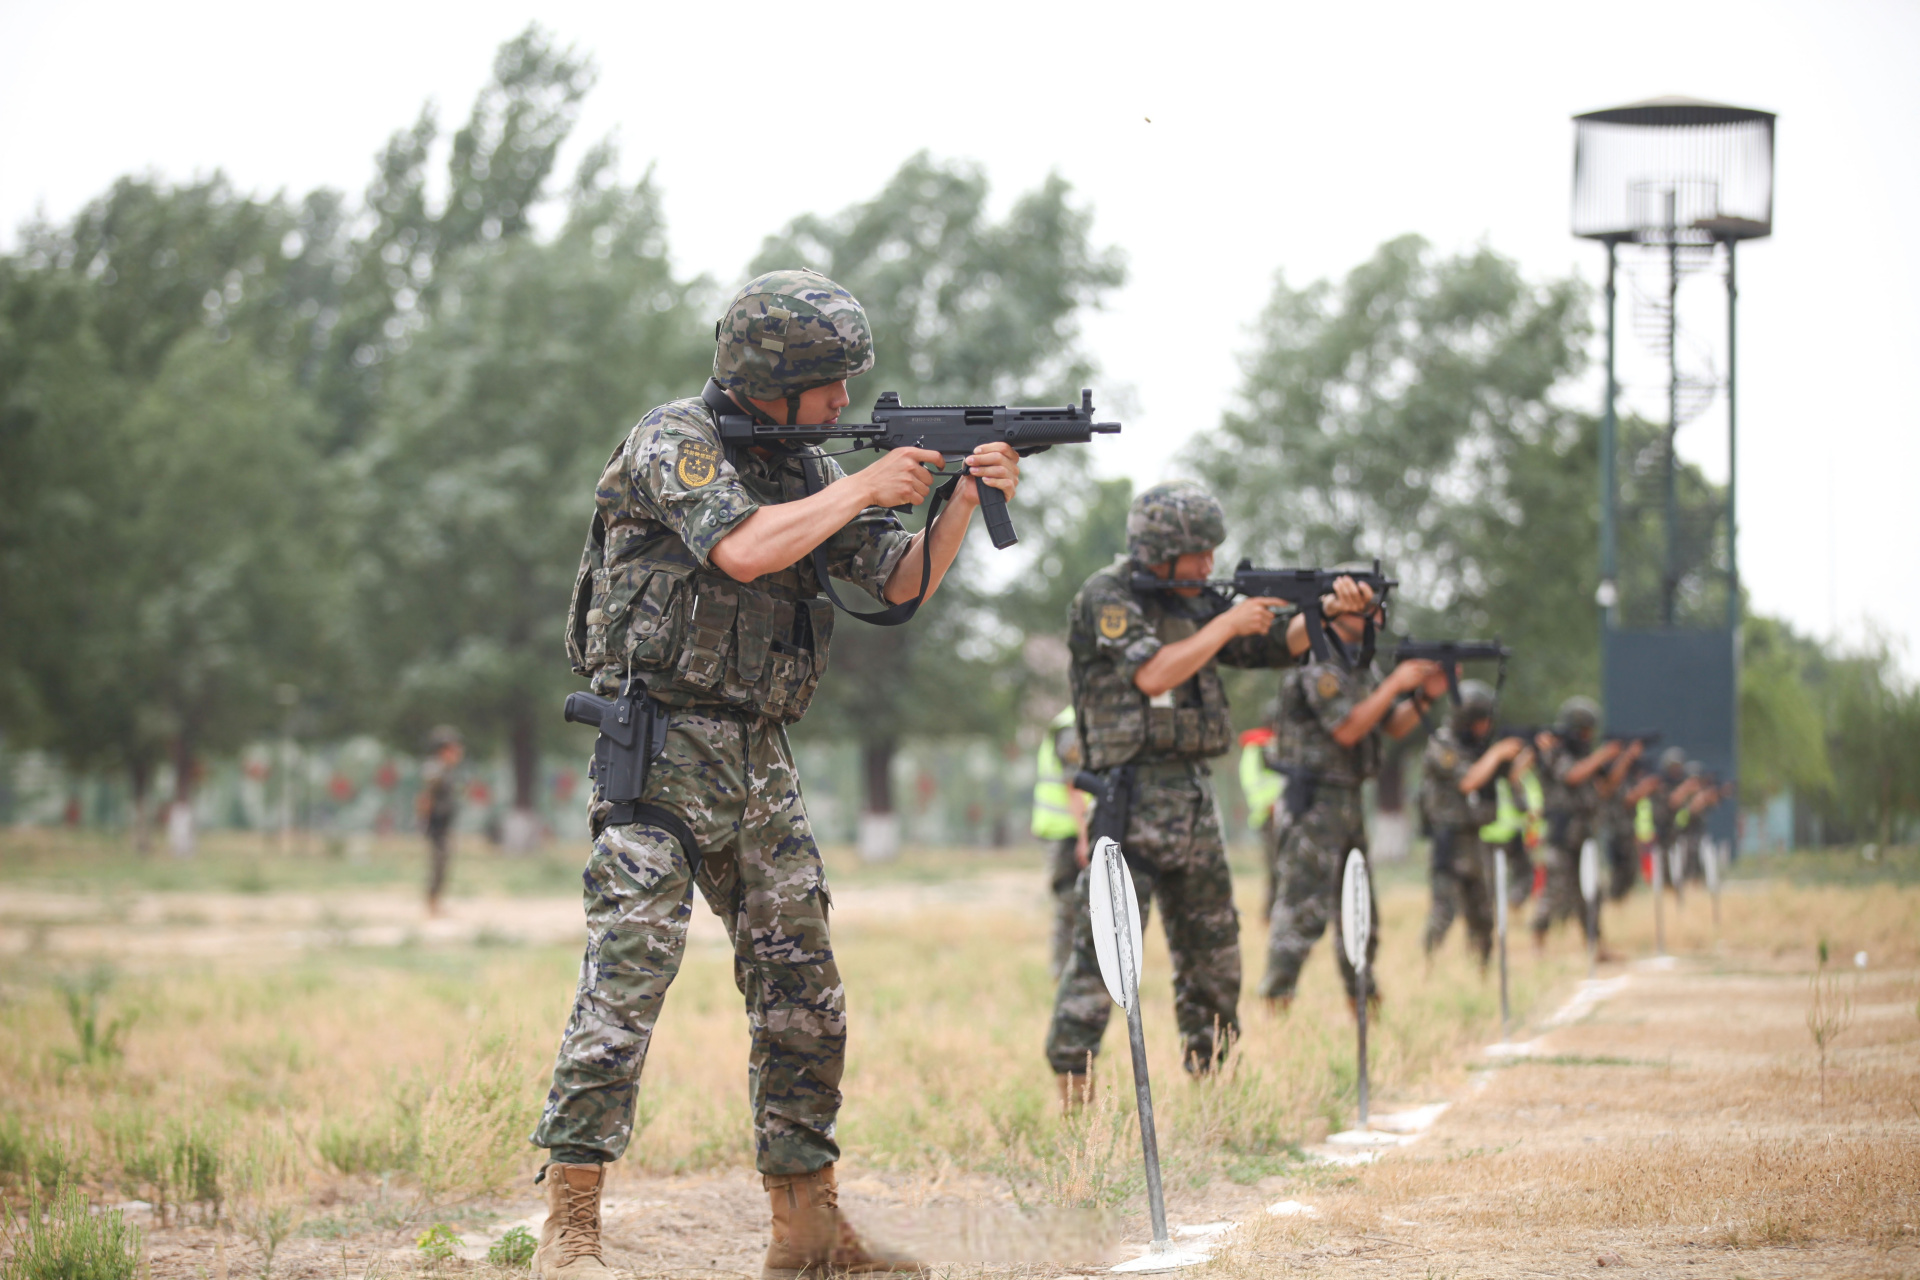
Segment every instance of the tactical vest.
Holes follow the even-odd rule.
[[[833,616],[807,560],[744,584],[700,564],[683,542],[663,524],[642,518],[617,520],[611,529],[596,511],[580,563],[566,629],[567,650],[575,673],[592,677],[594,690],[604,695],[617,689],[629,671],[659,701],[675,707],[720,706],[755,712],[781,724],[797,721],[805,712],[828,662]]]
[[[1332,738],[1332,726],[1321,726],[1314,712],[1304,684],[1316,668],[1309,664],[1290,669],[1283,678],[1274,726],[1276,737],[1267,749],[1270,762],[1281,771],[1338,786],[1357,786],[1378,773],[1380,751],[1378,731],[1366,733],[1352,748],[1342,747]],[[1356,683],[1356,704],[1367,696],[1378,682],[1371,668],[1355,668],[1346,677]]]
[[[1233,742],[1230,713],[1215,661],[1209,661],[1196,675],[1165,693],[1151,699],[1111,662],[1075,662],[1070,674],[1075,709],[1087,768],[1097,771],[1125,764],[1202,760],[1225,753]],[[1191,637],[1200,624],[1193,619],[1166,610],[1161,593],[1151,593],[1140,599],[1150,627],[1163,645]]]

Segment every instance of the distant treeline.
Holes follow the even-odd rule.
[[[0,264],[0,733],[8,750],[41,749],[78,771],[122,774],[145,807],[161,766],[184,794],[197,766],[267,737],[333,741],[370,733],[404,751],[444,721],[508,755],[515,805],[532,807],[543,748],[581,749],[554,710],[572,686],[559,634],[598,471],[624,432],[650,405],[697,392],[711,362],[712,316],[737,281],[675,276],[655,185],[621,179],[612,146],[594,145],[564,181],[555,162],[593,77],[588,62],[532,29],[503,47],[467,121],[444,142],[430,110],[392,136],[363,195],[249,196],[218,177],[186,186],[126,177],[66,223],[28,225]],[[1575,281],[1530,282],[1491,249],[1445,259],[1411,236],[1388,244],[1338,284],[1273,285],[1234,412],[1170,468],[1207,478],[1235,513],[1233,551],[1303,562],[1383,556],[1406,585],[1398,626],[1425,634],[1497,632],[1513,644],[1512,714],[1532,718],[1597,682],[1595,425],[1558,399],[1589,347],[1587,292]],[[1126,279],[1122,254],[1091,242],[1091,215],[1054,176],[990,218],[983,173],[918,155],[871,199],[778,229],[739,274],[804,263],[848,285],[874,316],[879,363],[862,385],[923,401],[1062,400],[1095,383],[1077,321]],[[1035,459],[1021,495],[1021,547],[984,574],[985,543],[963,560],[963,577],[909,628],[840,628],[831,673],[801,736],[858,743],[868,809],[891,811],[891,759],[905,739],[963,735],[1019,744],[1065,700],[1063,614],[1078,583],[1123,548],[1128,483],[1093,479],[1085,449]],[[1920,706],[1884,652],[1840,656],[1759,619],[1747,629],[1743,780],[1749,805],[1790,787],[1823,813],[1831,831],[1891,834],[1920,812]],[[1712,618],[1725,532],[1694,518],[1682,608]],[[1659,431],[1625,423],[1622,472],[1630,487],[1662,445]],[[1250,723],[1271,691],[1271,675],[1237,679],[1236,714]],[[1658,531],[1631,503],[1621,543],[1628,564]],[[1719,496],[1690,468],[1681,486],[1690,513],[1712,512]],[[429,197],[429,168],[445,163],[445,198]],[[1628,605],[1652,588],[1628,575]]]

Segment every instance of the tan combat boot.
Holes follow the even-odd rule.
[[[543,1172],[548,1195],[548,1215],[543,1225],[532,1264],[533,1280],[613,1280],[616,1273],[605,1265],[602,1252],[600,1224],[600,1203],[604,1179],[604,1165],[551,1163]]]
[[[807,1175],[763,1175],[763,1184],[769,1192],[772,1216],[772,1239],[763,1265],[762,1280],[814,1280],[823,1276],[901,1272],[918,1274],[924,1268],[919,1262],[874,1250],[865,1245],[838,1209],[836,1172],[831,1163]]]
[[[1094,1078],[1090,1072],[1063,1072],[1055,1074],[1059,1092],[1062,1117],[1070,1117],[1078,1114],[1091,1106],[1095,1096]]]

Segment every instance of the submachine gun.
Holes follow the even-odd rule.
[[[904,406],[896,392],[883,392],[874,403],[870,422],[787,425],[760,421],[744,412],[710,381],[702,396],[717,421],[722,444],[728,450],[758,446],[780,449],[850,439],[878,452],[910,447],[937,451],[947,460],[966,457],[985,444],[999,442],[1011,445],[1024,458],[1061,444],[1087,444],[1095,434],[1119,434],[1122,424],[1095,422],[1091,389],[1083,389],[1080,403],[1054,407],[1010,407],[1002,405]],[[924,537],[921,588],[917,597],[868,614],[852,610],[841,600],[831,582],[820,547],[810,556],[822,590],[843,612],[876,625],[898,625],[913,617],[931,585],[932,538]],[[1002,550],[1018,542],[1004,494],[985,484],[978,486],[981,511],[994,546]],[[959,483],[956,472],[929,499],[926,524],[928,529]],[[803,465],[808,494],[817,493],[823,482],[812,465]],[[909,506],[894,509],[903,515],[913,510]]]
[[[1122,424],[1096,422],[1091,389],[1083,389],[1080,404],[1043,407],[1010,407],[1002,405],[935,406],[903,406],[897,392],[883,392],[875,402],[869,423],[838,423],[793,426],[758,422],[728,402],[726,412],[716,410],[722,442],[727,447],[814,444],[843,439],[858,441],[877,452],[906,447],[934,450],[949,460],[966,457],[987,443],[1009,443],[1023,459],[1059,444],[1087,444],[1097,434],[1118,434]],[[1018,541],[1002,492],[981,484],[979,503],[995,548],[1004,549]]]
[[[1161,579],[1148,572],[1134,572],[1129,583],[1134,591],[1140,592],[1203,588],[1203,598],[1212,601],[1214,616],[1231,606],[1229,596],[1278,598],[1289,602],[1303,615],[1310,649],[1316,661],[1329,661],[1337,644],[1343,664],[1366,666],[1373,658],[1374,633],[1371,610],[1367,616],[1367,629],[1358,656],[1350,655],[1337,636],[1329,636],[1319,602],[1322,596],[1333,593],[1335,581],[1344,577],[1371,588],[1373,605],[1383,605],[1389,592],[1400,583],[1383,575],[1379,559],[1374,559],[1372,571],[1311,568],[1257,568],[1243,558],[1231,578],[1204,580]]]
[[[1395,665],[1411,660],[1430,660],[1441,664],[1446,674],[1450,693],[1457,708],[1461,702],[1457,664],[1476,661],[1494,661],[1499,664],[1495,690],[1497,694],[1504,685],[1508,660],[1513,653],[1496,638],[1491,641],[1468,640],[1456,641],[1421,641],[1409,638],[1397,647],[1394,657]]]

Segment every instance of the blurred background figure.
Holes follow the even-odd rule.
[[[1080,869],[1087,865],[1089,854],[1087,827],[1088,796],[1068,784],[1069,771],[1078,771],[1082,758],[1071,704],[1055,715],[1042,737],[1037,756],[1031,820],[1032,835],[1049,843],[1049,887],[1055,903],[1050,965],[1052,977],[1057,980],[1071,952],[1075,885]]]
[[[464,743],[458,731],[450,726],[441,725],[429,736],[429,753],[422,767],[421,786],[416,799],[416,810],[427,837],[429,848],[429,867],[426,897],[427,915],[436,917],[442,914],[441,902],[450,865],[452,829],[458,813],[458,771],[464,756]]]

